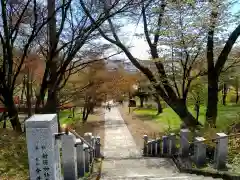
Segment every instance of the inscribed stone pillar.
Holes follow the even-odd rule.
[[[55,139],[54,134],[58,133],[58,129],[57,114],[35,114],[26,120],[25,124],[26,128],[26,134],[28,153],[29,166],[30,176],[30,180],[40,180],[44,179],[53,180],[62,180],[61,172],[59,146],[59,141]]]
[[[71,133],[64,135],[61,137],[62,141],[62,160],[63,168],[64,180],[76,180],[77,178],[77,154],[75,145],[76,141],[76,136]]]

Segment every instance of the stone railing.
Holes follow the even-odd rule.
[[[240,138],[240,133],[228,135],[224,133],[216,133],[216,138],[210,139],[206,139],[203,137],[192,137],[193,141],[190,141],[190,131],[187,129],[181,129],[180,134],[176,134],[172,133],[166,136],[155,138],[150,139],[146,134],[143,138],[144,139],[143,156],[166,157],[173,157],[180,156],[178,157],[188,158],[198,167],[202,167],[212,158],[213,168],[218,170],[226,168],[227,161],[228,155],[228,144],[230,138]],[[212,143],[212,146],[207,145]],[[213,156],[211,157],[209,159],[209,156]]]
[[[76,180],[83,177],[87,174],[91,173],[91,169],[95,158],[101,158],[100,149],[100,136],[95,137],[90,133],[85,133],[84,138],[80,136],[74,131],[68,128],[62,132],[58,133],[58,123],[56,114],[42,114],[40,115],[34,115],[27,120],[26,121],[26,133],[28,153],[30,177],[30,180]]]

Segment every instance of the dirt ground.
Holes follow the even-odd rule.
[[[143,135],[147,134],[150,137],[159,136],[163,134],[159,134],[159,125],[153,121],[146,120],[146,121],[137,117],[131,109],[131,113],[129,115],[129,110],[127,106],[121,106],[123,107],[119,107],[120,112],[130,131],[138,147],[142,148],[143,146]]]
[[[74,124],[70,125],[72,129],[74,129],[79,135],[83,136],[85,132],[90,132],[95,136],[100,136],[101,140],[101,144],[103,148],[104,142],[104,110],[101,108],[95,110],[94,114],[89,115],[87,122],[83,123],[80,121]]]

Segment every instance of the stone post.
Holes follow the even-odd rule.
[[[77,154],[75,145],[76,143],[76,136],[71,133],[67,134],[62,136],[62,158],[63,170],[64,180],[76,180],[77,178]]]
[[[83,142],[78,138],[77,140],[76,138],[76,143],[77,159],[77,167],[78,177],[83,177],[85,172],[85,153],[83,147]]]
[[[84,139],[91,145],[92,145],[92,141],[91,143],[92,139],[91,141],[92,137],[92,133],[89,132],[84,134]],[[89,153],[89,158],[90,166],[92,164],[93,156],[93,152],[91,148],[89,147],[88,151]]]
[[[171,156],[172,154],[173,156],[176,151],[176,137],[175,133],[171,133],[169,136],[168,145],[168,155],[170,155]]]
[[[154,140],[152,142],[152,155],[155,156],[156,156],[156,146],[157,142],[158,141]]]
[[[195,137],[194,144],[194,158],[196,166],[199,167],[203,166],[206,162],[206,144],[204,143],[205,139],[206,138],[200,137]]]
[[[100,136],[98,136],[96,137],[95,148],[95,154],[96,158],[100,158],[100,154],[101,156],[100,151],[100,147],[101,143],[100,145],[101,140],[100,142]]]
[[[190,147],[189,142],[189,135],[190,131],[187,129],[181,129],[180,134],[180,152],[181,156],[186,157],[189,155],[189,145]]]
[[[154,151],[156,157],[158,154],[158,149],[157,145],[158,139],[156,139],[154,145]]]
[[[148,143],[150,143],[150,155],[153,156],[154,154],[153,155],[154,151],[153,153],[154,145],[154,140],[152,140]]]
[[[147,146],[148,152],[148,156],[152,155],[151,154],[151,141],[148,140]]]
[[[95,136],[92,136],[91,140],[91,144],[93,148],[92,155],[94,157],[92,157],[94,161],[95,155],[95,146],[96,142],[95,144],[96,138]]]
[[[146,135],[144,135],[143,138],[144,142],[143,151],[143,155],[146,156],[147,156],[148,152],[148,148],[147,144],[148,140],[148,136]]]
[[[29,170],[30,180],[46,179],[57,180],[62,179],[61,172],[60,158],[59,147],[59,141],[55,139],[55,134],[58,133],[58,129],[57,114],[36,114],[27,119],[25,123],[26,131],[27,146],[28,152]]]
[[[89,156],[90,156],[89,152],[89,148],[87,144],[83,144],[84,153],[85,161],[85,173],[89,173],[90,171],[90,161]]]
[[[168,136],[162,136],[162,154],[167,154],[168,152]]]
[[[161,139],[159,138],[155,141],[157,141],[156,144],[156,152],[159,157],[161,154]]]
[[[226,163],[228,151],[228,136],[224,133],[218,133],[216,134],[218,139],[217,140],[217,141],[214,157],[215,166],[213,166],[217,169],[222,169],[226,168]]]

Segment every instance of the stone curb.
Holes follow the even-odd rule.
[[[205,170],[190,168],[183,167],[181,163],[180,162],[181,158],[177,156],[172,156],[171,158],[180,172],[185,173],[200,175],[207,176],[205,177],[221,178],[225,180],[240,180],[240,175],[237,175],[231,174],[227,172],[213,172]]]

